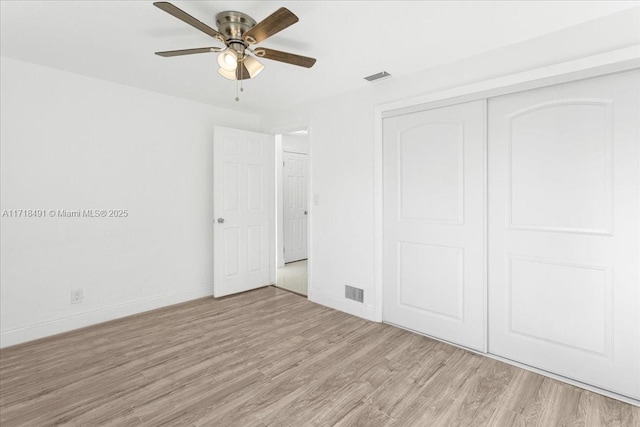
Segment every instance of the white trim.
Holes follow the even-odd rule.
[[[132,315],[204,297],[212,296],[213,283],[207,283],[186,290],[161,294],[91,311],[75,314],[58,319],[38,323],[23,327],[0,332],[0,347],[6,347],[65,332]]]
[[[383,314],[383,288],[382,284],[383,268],[383,207],[383,146],[382,142],[383,136],[383,125],[382,114],[385,110],[381,107],[375,107],[374,132],[374,229],[374,272],[373,291],[375,298],[374,305],[374,319],[379,322],[382,322]]]
[[[269,187],[269,198],[270,202],[268,210],[269,212],[269,235],[270,241],[268,242],[269,252],[269,281],[271,285],[275,284],[277,279],[276,266],[277,261],[276,248],[277,237],[276,233],[277,231],[276,200],[276,187],[275,189],[277,175],[276,152],[276,136],[268,134],[269,140],[271,147],[271,155],[270,162],[271,172],[273,173],[271,183]]]
[[[383,118],[386,117],[482,99],[573,81],[609,74],[626,71],[640,67],[640,44],[626,48],[532,70],[419,96],[378,105],[374,109],[374,282],[374,320],[382,322],[383,304],[382,278],[383,252],[383,174],[382,161],[383,149],[382,140]]]
[[[310,296],[313,280],[313,254],[312,235],[314,213],[313,192],[313,165],[312,167],[313,140],[312,121],[308,121],[306,125],[308,141],[307,184],[307,209],[309,213],[307,220],[307,298],[310,299],[309,294]]]
[[[488,99],[484,99],[483,106],[483,166],[483,246],[484,250],[483,257],[483,338],[483,351],[488,353],[489,330],[488,295],[488,231],[488,141]]]
[[[614,51],[549,66],[483,81],[419,96],[400,100],[376,106],[375,111],[376,118],[402,114],[409,112],[435,108],[446,105],[456,104],[484,98],[492,97],[568,82],[625,71],[640,67],[640,44]]]
[[[275,154],[276,158],[275,165],[275,191],[276,193],[275,200],[276,246],[276,270],[273,284],[277,284],[277,269],[284,267],[284,249],[283,226],[283,175],[284,163],[282,145],[282,134],[275,134]]]

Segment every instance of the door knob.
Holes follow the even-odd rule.
[[[305,210],[304,213],[306,216],[308,213],[308,211]]]
[[[217,221],[219,223],[223,223],[225,222],[224,218],[218,218]]]

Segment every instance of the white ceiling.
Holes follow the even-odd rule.
[[[214,15],[225,10],[239,10],[259,21],[281,6],[287,7],[300,18],[299,22],[258,45],[318,58],[312,70],[262,59],[266,69],[254,79],[247,81],[240,102],[235,103],[235,83],[218,76],[215,53],[168,58],[163,58],[152,54],[157,51],[221,45],[217,41],[153,6],[151,1],[47,1],[0,1],[0,53],[5,56],[106,80],[224,107],[254,111],[287,108],[309,101],[369,85],[362,77],[385,70],[397,77],[498,48],[639,5],[637,1],[368,1],[172,1],[176,6],[215,28]]]

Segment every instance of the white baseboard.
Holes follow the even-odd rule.
[[[45,322],[30,325],[23,327],[0,332],[0,348],[14,345],[92,325],[143,312],[183,302],[212,295],[212,284],[210,283],[177,292],[172,292],[132,301],[117,305],[77,314]]]
[[[373,308],[362,303],[357,302],[337,297],[320,292],[312,286],[309,290],[308,299],[313,302],[322,305],[356,316],[372,321],[377,322]]]

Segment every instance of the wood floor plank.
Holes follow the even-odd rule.
[[[398,356],[390,360],[394,363],[392,373],[388,377],[388,382],[369,398],[368,402],[371,406],[392,418],[396,418],[402,411],[422,393],[424,387],[435,374],[441,371],[452,352],[440,351],[440,343],[431,340],[422,342],[423,346],[413,345]]]
[[[477,370],[481,363],[481,357],[465,350],[457,349],[449,363],[444,364],[425,384],[415,398],[398,414],[393,418],[397,421],[394,425],[434,425],[447,418],[456,400],[463,398],[470,389],[469,384],[470,379],[477,374]]]
[[[614,427],[624,427],[631,426],[636,427],[640,426],[640,407],[636,407],[622,404],[618,401],[608,397],[585,391],[584,396],[587,415],[586,416],[586,423],[588,426],[595,425],[603,425]]]
[[[544,419],[549,420],[555,412],[554,408],[556,400],[559,398],[558,393],[562,390],[560,389],[561,383],[548,378],[544,378],[540,387],[535,397],[524,409],[522,416],[522,420],[528,425],[544,425]]]
[[[494,365],[492,359],[484,359],[479,367],[477,372],[470,378],[461,396],[455,400],[448,411],[448,415],[444,417],[438,424],[442,426],[457,426],[486,425],[497,408],[497,403],[508,387],[504,380],[508,378],[505,373],[513,373],[513,371],[505,368],[503,373],[500,369],[491,369],[490,365]]]
[[[500,404],[505,408],[518,414],[522,414],[527,407],[533,402],[540,388],[545,377],[541,375],[522,369],[519,369],[514,375],[510,383],[511,392],[505,396],[504,402]]]
[[[515,426],[522,425],[521,419],[519,414],[508,409],[501,407],[497,407],[492,414],[486,425],[489,426],[501,427],[502,426]]]
[[[204,298],[0,350],[0,423],[2,427],[25,426],[240,426],[245,427],[308,426],[531,426],[640,427],[640,408],[581,389],[392,326],[371,322],[315,304],[290,292],[270,287],[219,299]]]
[[[392,421],[387,415],[376,409],[364,402],[363,402],[358,406],[347,416],[334,425],[341,427],[383,427],[390,426]]]
[[[580,405],[580,402],[583,391],[567,384],[557,384],[557,397],[546,406],[550,409],[546,413],[544,418],[542,418],[541,423],[549,425],[557,425],[562,426],[569,425],[577,427],[581,426],[585,426],[585,419],[584,406]]]

